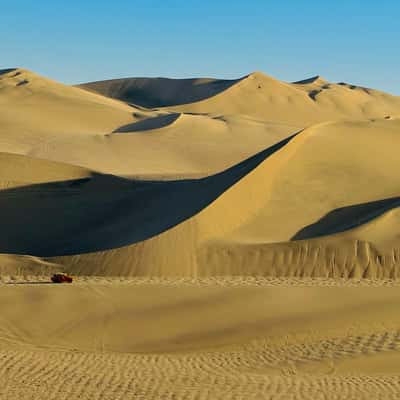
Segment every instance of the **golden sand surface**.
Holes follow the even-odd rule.
[[[197,79],[130,78],[67,86],[21,68],[0,70],[0,399],[191,399],[399,399],[400,387],[400,191],[399,187],[400,98],[380,91],[345,83],[332,83],[319,76],[290,84],[257,72],[235,80]],[[50,275],[61,271],[73,275],[73,284],[50,284]]]
[[[186,281],[159,279],[84,278],[71,285],[51,285],[42,280],[13,279],[0,284],[0,298],[2,309],[0,330],[1,398],[36,399],[258,399],[397,399],[400,383],[400,299],[399,282],[377,281],[304,280],[229,278],[220,277],[215,282],[211,279]]]

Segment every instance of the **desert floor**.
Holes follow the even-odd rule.
[[[0,398],[11,399],[298,399],[397,399],[400,387],[400,282],[386,280],[292,279],[246,278],[164,279],[81,278],[70,285],[51,285],[39,277],[34,279],[4,279],[0,286],[0,299],[2,306],[0,337]]]

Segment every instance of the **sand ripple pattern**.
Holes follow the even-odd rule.
[[[184,399],[190,400],[223,399],[235,400],[244,399],[334,399],[397,399],[400,391],[400,376],[387,374],[367,375],[336,374],[335,362],[340,359],[374,354],[379,352],[400,350],[400,331],[388,331],[368,335],[334,339],[308,345],[290,345],[272,349],[267,343],[257,342],[235,350],[184,354],[139,354],[95,353],[27,348],[15,350],[11,348],[0,350],[0,399],[55,399],[59,400],[90,399]],[[319,361],[325,368],[313,374],[303,372],[300,366]]]

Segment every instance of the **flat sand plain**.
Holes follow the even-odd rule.
[[[70,285],[57,286],[45,283],[44,278],[4,280],[0,287],[2,309],[0,331],[0,397],[6,399],[284,399],[397,399],[400,388],[400,283],[395,281],[312,279],[219,278],[215,279],[149,279],[93,278],[85,277]]]

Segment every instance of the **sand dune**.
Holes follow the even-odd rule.
[[[60,271],[60,265],[41,259],[43,258],[28,255],[0,254],[0,280],[19,279],[26,279],[35,281],[38,275],[45,276],[47,281],[51,275]]]
[[[258,73],[231,82],[156,80],[120,81],[110,86],[116,98],[120,90],[140,87],[142,95],[149,89],[154,97],[167,87],[165,100],[170,106],[196,97],[196,102],[179,106],[179,112],[136,109],[121,102],[56,83],[18,68],[2,73],[0,96],[6,105],[2,126],[3,150],[17,155],[2,153],[2,230],[0,252],[39,256],[69,256],[49,260],[72,273],[102,275],[236,275],[293,276],[398,276],[396,219],[399,195],[396,172],[399,166],[395,143],[398,139],[399,119],[382,117],[388,109],[375,120],[365,120],[382,107],[396,107],[398,98],[368,89],[342,84],[334,85],[319,77],[288,84]],[[23,130],[13,112],[17,99],[26,98],[25,110],[29,118],[23,120]],[[352,120],[317,124],[301,130],[302,125],[328,118],[340,119],[351,116]],[[35,126],[33,119],[43,120],[43,111],[52,115],[45,125]],[[292,142],[273,145],[296,132],[300,132]],[[85,119],[96,122],[90,129],[83,129]],[[174,99],[178,92],[188,94],[188,99]],[[376,148],[380,148],[380,158],[373,157]],[[368,226],[380,226],[378,234]],[[209,115],[192,113],[197,111],[214,113]],[[135,177],[133,181],[116,176]],[[49,219],[42,221],[43,211]]]
[[[388,210],[397,208],[399,204],[397,178],[398,161],[395,145],[399,123],[391,121],[325,124],[305,130],[234,184],[229,184],[229,189],[199,213],[173,228],[145,242],[104,253],[81,255],[55,260],[64,264],[74,273],[84,273],[85,269],[93,274],[138,275],[213,275],[322,276],[347,276],[396,277],[399,273],[399,264],[396,223],[396,213],[385,214]],[[379,224],[387,219],[391,220],[392,229],[383,229],[379,236],[372,229],[362,229],[363,224]],[[364,162],[378,144],[382,149],[382,159]],[[106,270],[112,259],[113,274]],[[219,174],[225,182],[225,174]]]
[[[121,102],[58,83],[23,69],[18,68],[0,73],[0,102],[2,109],[2,140],[11,128],[14,132],[20,127],[28,126],[32,134],[36,134],[33,139],[36,143],[41,139],[40,135],[53,134],[65,134],[72,135],[82,133],[89,133],[93,134],[106,132],[116,126],[132,120],[131,113],[136,110]],[[24,118],[20,118],[22,114]]]
[[[47,256],[65,256],[48,259],[71,273],[78,274],[122,276],[143,275],[171,276],[250,275],[277,276],[398,277],[399,265],[396,225],[399,197],[397,181],[398,159],[395,144],[398,137],[399,120],[381,120],[373,122],[349,122],[327,123],[304,130],[292,139],[287,139],[226,171],[206,178],[172,181],[132,181],[73,167],[36,160],[30,162],[53,171],[53,181],[3,190],[1,196],[4,232],[1,236],[0,252]],[[382,149],[382,159],[365,162],[378,144]],[[70,180],[54,173],[59,168],[70,173]],[[48,222],[41,221],[44,210],[49,217]],[[385,224],[379,231],[367,227]],[[45,181],[36,177],[31,183]],[[27,212],[19,214],[22,207]],[[22,233],[19,226],[26,226]]]
[[[170,181],[132,181],[113,176],[103,175],[94,173],[90,176],[86,170],[71,168],[73,172],[86,173],[84,178],[57,181],[41,184],[36,184],[3,190],[0,194],[3,230],[0,234],[0,253],[14,253],[47,256],[76,254],[119,247],[145,240],[165,231],[197,213],[217,198],[226,190],[265,159],[287,143],[287,139],[245,161],[219,174],[201,179]],[[48,168],[64,170],[67,166],[40,160],[32,160],[31,165],[39,164],[46,173]],[[46,213],[47,219],[43,222],[43,213]],[[21,231],[20,226],[26,227]],[[20,209],[25,211],[22,215]]]
[[[185,87],[185,96],[169,90],[170,86],[179,87],[186,84],[186,80],[167,81],[168,85],[155,79],[147,78],[140,91],[135,91],[131,98],[124,88],[137,81],[133,78],[84,84],[79,87],[100,93],[104,95],[138,104],[146,103],[148,107],[163,107],[180,112],[209,113],[218,113],[226,115],[235,115],[242,114],[269,121],[299,125],[304,127],[316,123],[341,119],[360,119],[383,118],[391,116],[399,116],[400,98],[375,90],[344,83],[333,84],[320,77],[316,77],[291,84],[283,82],[259,72],[255,72],[247,76],[230,82],[223,90],[216,91],[206,86],[204,93],[208,93],[202,99],[196,98],[197,86],[193,85]],[[165,91],[172,97],[166,101],[160,101]],[[224,85],[225,81],[213,81],[212,87],[218,82],[218,86]]]
[[[397,399],[399,391],[400,331],[399,309],[400,247],[400,193],[398,184],[400,132],[400,98],[375,90],[344,83],[333,84],[319,76],[289,84],[257,72],[236,80],[140,78],[112,80],[69,87],[20,68],[0,71],[0,389],[0,399],[193,399]],[[66,285],[48,285],[50,274],[63,271],[73,275],[74,283]]]
[[[84,136],[73,138],[60,137],[36,146],[30,151],[29,155],[82,166],[109,174],[149,179],[176,179],[205,176],[217,173],[259,152],[298,131],[299,127],[288,124],[267,123],[249,118],[179,114],[175,113],[169,114],[164,113],[135,123],[123,125],[106,135]]]
[[[78,85],[78,87],[129,103],[150,108],[179,105],[199,101],[224,91],[236,83],[241,80],[226,80],[205,78],[195,79],[179,79],[157,78],[125,78],[112,80],[92,82]]]
[[[118,175],[170,179],[213,174],[234,165],[297,131],[301,127],[288,124],[277,124],[234,116],[227,118],[221,115],[210,116],[179,114],[167,111],[154,112],[132,106],[83,90],[63,85],[22,69],[11,69],[0,74],[1,133],[0,138],[0,151],[24,155],[77,165],[105,173]],[[120,133],[126,133],[125,137],[119,137]]]
[[[0,179],[0,188],[4,190],[20,186],[24,186],[32,184],[38,184],[54,182],[59,182],[76,179],[74,180],[84,179],[90,177],[92,171],[83,168],[68,164],[54,162],[46,160],[42,160],[22,155],[6,153],[0,153],[0,168],[1,172]]]

